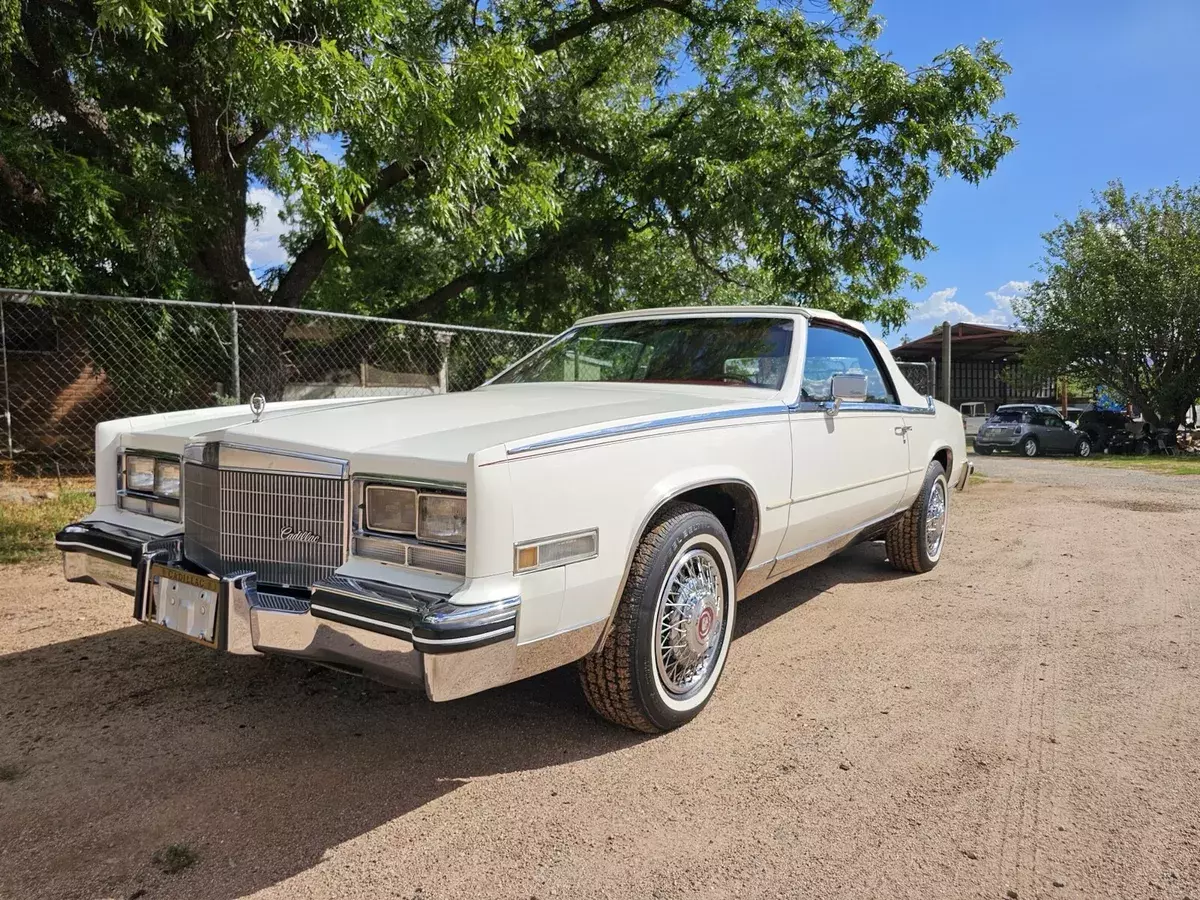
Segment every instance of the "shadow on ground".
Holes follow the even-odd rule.
[[[0,657],[0,762],[20,766],[21,777],[0,786],[0,895],[74,897],[116,896],[234,898],[278,882],[320,863],[326,850],[433,802],[471,779],[573,763],[631,746],[646,738],[605,724],[588,711],[570,667],[446,705],[295,661],[220,655],[143,626],[135,626]],[[897,576],[886,566],[881,545],[868,544],[771,587],[739,607],[739,636],[764,626],[837,583],[879,581]],[[201,857],[197,866],[175,875],[161,874],[150,862],[155,849],[184,842]]]

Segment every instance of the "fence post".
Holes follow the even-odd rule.
[[[937,363],[936,358],[931,357],[927,363],[927,391],[930,396],[936,398],[937,390]]]
[[[440,346],[442,355],[439,376],[439,387],[441,393],[448,393],[449,369],[449,353],[451,341],[453,340],[453,333],[444,331],[439,331],[435,333],[435,339]]]
[[[12,436],[9,379],[7,361],[7,342],[4,312],[3,296],[0,294],[0,354],[3,360],[4,396],[4,414],[6,426],[8,460],[11,467],[14,458]]]
[[[237,405],[241,402],[239,332],[238,309],[234,305],[229,311],[232,341],[231,352],[232,395]]]

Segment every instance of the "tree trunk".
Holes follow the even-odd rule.
[[[287,328],[293,317],[287,313],[276,313],[259,310],[241,310],[239,314],[239,346],[241,370],[241,385],[242,399],[246,400],[255,393],[261,394],[269,401],[282,400],[290,369],[288,362],[285,335]]]

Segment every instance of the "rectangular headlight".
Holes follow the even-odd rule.
[[[122,456],[123,484],[117,499],[119,508],[128,511],[176,522],[180,521],[180,504],[182,491],[180,462],[178,457],[162,455],[151,455],[144,451],[129,451]]]
[[[181,487],[180,465],[177,461],[158,459],[155,465],[153,493],[158,496],[173,499],[179,499]]]
[[[417,492],[413,489],[384,485],[370,485],[365,488],[365,521],[368,530],[402,534],[415,534],[417,529]]]
[[[125,486],[127,490],[135,491],[148,494],[153,493],[155,485],[155,475],[156,461],[154,457],[125,454]]]
[[[421,540],[457,545],[466,545],[466,498],[459,496],[432,494],[420,494],[418,500],[417,537]]]

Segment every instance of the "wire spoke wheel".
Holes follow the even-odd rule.
[[[664,687],[672,695],[684,699],[704,685],[723,642],[727,618],[725,614],[726,594],[720,566],[708,550],[694,547],[676,560],[663,584],[656,607],[657,639],[655,643],[655,663]]]
[[[945,532],[947,516],[947,498],[945,481],[937,478],[930,489],[927,506],[925,532],[926,552],[929,558],[936,559],[939,555]]]

